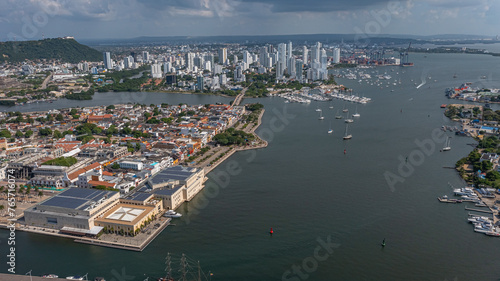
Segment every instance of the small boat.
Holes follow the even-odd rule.
[[[351,116],[354,117],[360,117],[360,115],[357,111],[357,105],[355,111],[355,113]]]
[[[346,116],[345,123],[352,123],[355,121],[352,119],[348,118],[348,113],[346,113]]]
[[[337,112],[337,116],[336,114],[335,119],[342,119],[343,117],[344,116],[340,115],[338,109]]]
[[[317,107],[316,112],[321,112],[322,111],[319,107],[318,109]]]
[[[385,247],[386,243],[385,242],[385,238],[384,238],[381,244],[382,247]]]
[[[330,123],[330,127],[328,131],[328,134],[332,134],[333,132],[333,131],[331,127],[331,121]]]
[[[484,233],[489,236],[498,236],[496,237],[500,236],[500,233],[495,231],[492,231]]]
[[[42,276],[42,278],[46,278],[51,279],[58,278],[58,275],[52,274],[46,274]]]
[[[448,137],[446,142],[445,147],[443,147],[442,151],[449,151],[451,150],[450,143],[450,137]]]
[[[163,215],[166,217],[174,218],[178,218],[182,217],[182,214],[178,213],[173,210],[169,210]]]
[[[70,276],[66,277],[66,279],[71,280],[84,280],[84,278],[80,276],[76,275],[77,276]]]
[[[344,140],[348,140],[352,139],[352,135],[347,133],[348,129],[348,124],[346,124],[345,133],[343,139]]]
[[[322,116],[322,112],[320,109],[319,113],[320,111],[320,115],[318,119],[320,120],[324,120],[324,116]]]

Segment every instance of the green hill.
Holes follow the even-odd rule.
[[[63,62],[76,63],[82,61],[102,61],[102,53],[87,46],[83,45],[72,39],[55,38],[53,39],[47,39],[36,41],[23,41],[15,42],[11,41],[7,42],[0,42],[0,62],[21,62],[25,60],[50,59],[58,59]]]

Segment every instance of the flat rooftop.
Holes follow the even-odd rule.
[[[151,183],[156,184],[167,182],[174,180],[185,181],[195,173],[199,170],[195,168],[184,167],[179,165],[178,166],[170,167],[165,169],[161,171],[150,180]]]
[[[149,205],[141,206],[123,203],[119,203],[108,211],[102,215],[102,217],[96,219],[95,222],[109,223],[123,225],[133,226],[139,222],[143,218],[149,214],[153,209],[154,211],[155,206]]]
[[[70,188],[39,204],[41,206],[47,206],[65,208],[76,210],[83,210],[92,205],[92,203],[96,203],[100,200],[106,200],[118,192],[112,191],[107,191],[91,189],[77,188]]]

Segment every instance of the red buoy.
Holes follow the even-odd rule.
[[[271,228],[269,233],[272,235],[273,233],[273,228]]]
[[[344,154],[346,154],[346,149],[344,149]]]

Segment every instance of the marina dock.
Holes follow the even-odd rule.
[[[489,210],[482,210],[478,209],[470,208],[466,206],[465,209],[466,210],[478,212],[485,213],[493,214],[493,212],[492,211],[488,209]]]

